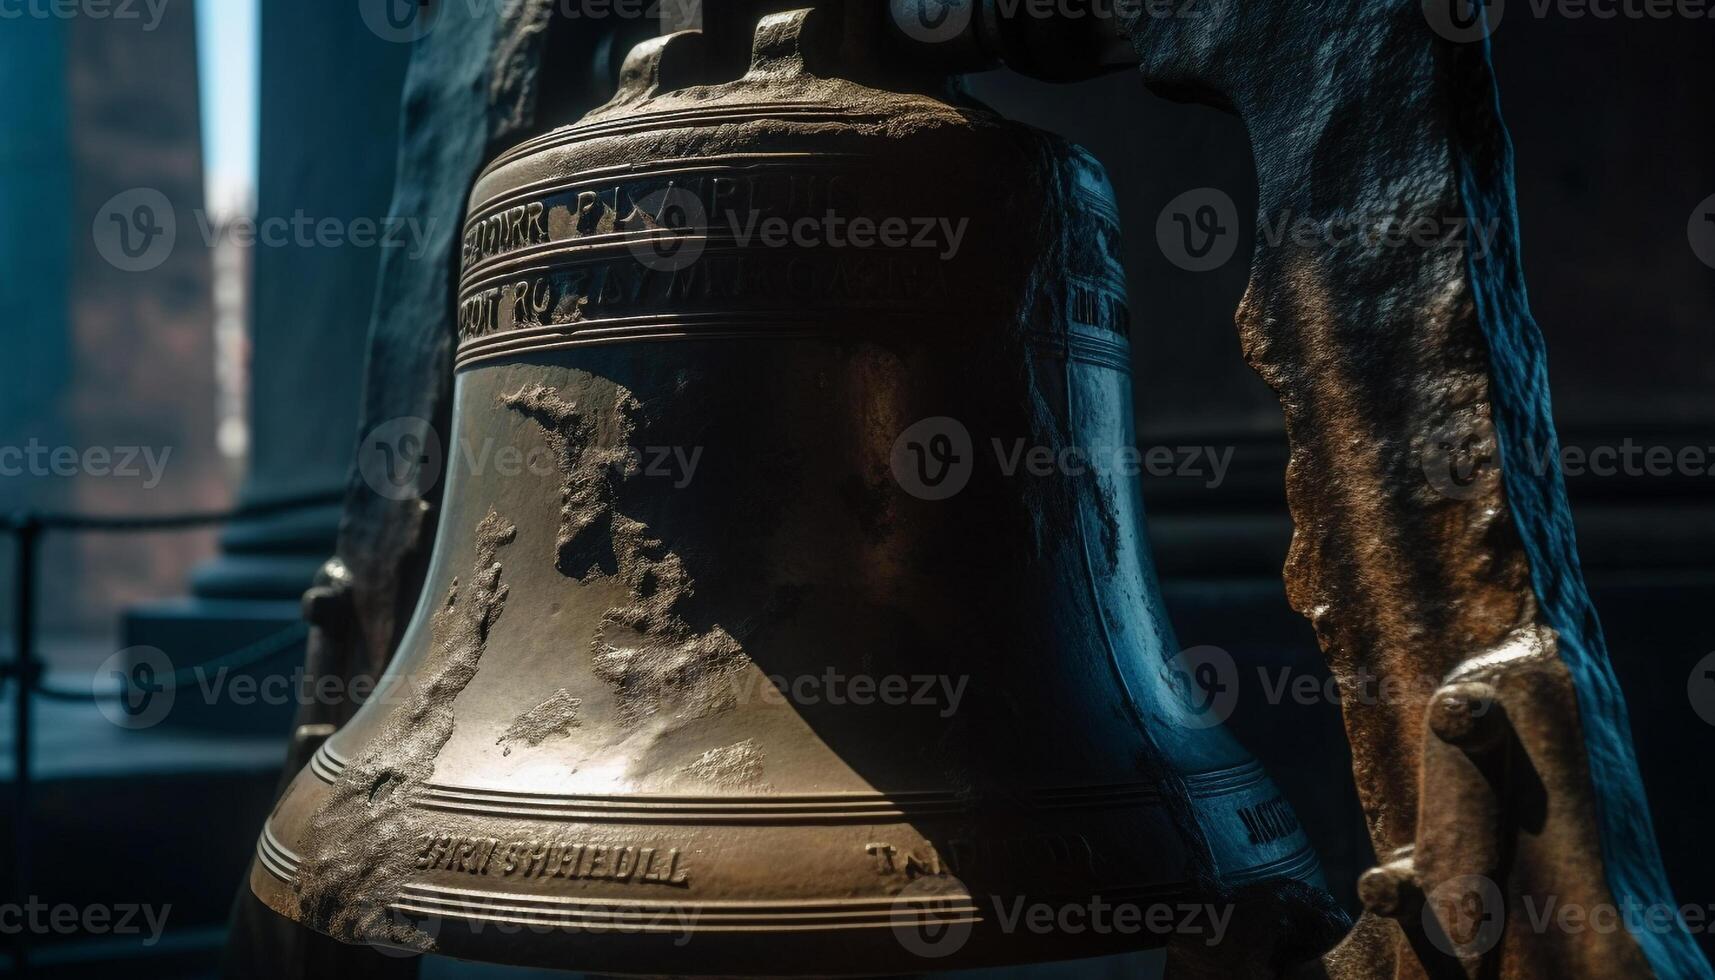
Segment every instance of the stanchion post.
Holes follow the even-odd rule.
[[[14,599],[14,656],[8,670],[15,688],[13,810],[9,893],[21,908],[29,901],[31,848],[33,819],[31,793],[32,771],[32,694],[42,672],[35,648],[35,624],[39,543],[44,526],[34,514],[24,513],[13,518],[11,526],[15,542]],[[23,977],[29,974],[30,937],[27,929],[19,930],[13,937],[13,975]]]

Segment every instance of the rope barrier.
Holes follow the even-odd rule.
[[[309,629],[306,623],[298,622],[245,646],[202,663],[176,670],[165,678],[156,678],[157,691],[174,690],[199,682],[210,673],[224,669],[240,671],[259,665],[307,640]],[[33,693],[49,700],[72,702],[121,699],[129,693],[124,684],[112,691],[95,690],[83,691],[55,688],[39,683],[33,687]]]
[[[0,524],[0,531],[16,535],[32,527],[38,530],[59,530],[122,533],[139,533],[178,530],[341,504],[344,499],[344,491],[322,491],[316,493],[246,505],[235,510],[219,512],[191,512],[161,515],[88,515],[35,511],[22,511],[7,516]]]
[[[341,504],[344,491],[323,491],[315,493],[251,504],[230,511],[134,516],[112,515],[87,515],[24,510],[0,518],[0,533],[33,541],[46,531],[141,533],[180,530]],[[196,666],[179,669],[164,683],[175,689],[202,676],[206,671],[228,668],[244,669],[261,663],[307,638],[308,625],[297,623],[246,646]],[[25,683],[29,692],[52,701],[84,701],[125,696],[123,691],[86,693],[44,686],[40,681],[41,665],[15,651],[13,661],[0,664],[0,697],[20,674],[30,675]],[[33,562],[20,553],[18,579],[34,576]]]
[[[0,532],[15,540],[14,649],[10,660],[0,665],[0,695],[15,681],[12,750],[14,773],[11,788],[14,818],[8,848],[11,866],[2,872],[8,897],[20,899],[29,893],[32,831],[32,740],[34,724],[32,705],[37,695],[47,700],[85,702],[126,697],[127,691],[71,691],[42,685],[44,665],[36,654],[35,620],[38,570],[42,539],[48,531],[138,533],[180,530],[341,504],[344,492],[325,491],[248,505],[229,512],[196,512],[148,516],[88,515],[23,510],[0,518]],[[254,666],[302,642],[308,635],[308,625],[300,622],[205,663],[174,671],[154,689],[178,688],[198,679],[205,671]],[[28,972],[30,957],[27,943],[16,937],[10,969],[21,976]]]

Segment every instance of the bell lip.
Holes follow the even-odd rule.
[[[834,897],[807,901],[726,898],[732,890],[675,904],[670,891],[653,892],[666,898],[636,901],[522,892],[523,884],[482,880],[489,888],[458,888],[420,878],[405,883],[389,912],[434,938],[432,949],[411,951],[518,966],[581,970],[614,975],[677,974],[751,976],[802,975],[859,976],[1074,960],[1161,947],[1179,938],[1173,933],[1138,931],[1113,935],[1045,933],[1001,926],[1029,897],[996,896],[970,889],[957,877],[920,877],[893,896],[878,894],[855,903]],[[253,894],[274,912],[302,925],[295,884],[300,859],[281,842],[272,817],[260,834],[248,881]],[[1271,879],[1289,879],[1320,887],[1320,863],[1307,841],[1299,840],[1285,856],[1219,878],[1227,890]],[[1091,897],[1145,908],[1219,902],[1198,891],[1193,877],[1178,877],[1140,889],[1103,888]],[[649,933],[592,927],[591,907],[618,905],[627,910],[653,909],[664,926]],[[924,926],[970,929],[960,948],[943,955],[919,956],[901,935],[918,936]],[[671,915],[692,923],[704,915],[732,915],[733,907],[771,909],[749,925],[674,930]],[[848,919],[861,918],[852,908],[871,910],[857,925],[841,928],[806,928],[789,921],[816,914],[821,905]],[[1208,784],[1234,783],[1257,767],[1252,763]],[[313,787],[324,784],[325,775],[310,766],[298,775]],[[897,918],[902,901],[909,908],[930,910],[900,924]],[[1049,905],[1082,905],[1090,899],[1042,898]],[[865,823],[885,840],[890,835],[881,824]],[[434,917],[437,907],[452,914]],[[457,915],[461,907],[477,914]]]
[[[984,915],[979,926],[966,918],[949,920],[921,940],[911,927],[879,922],[856,928],[801,928],[795,931],[733,929],[722,932],[700,932],[688,940],[670,926],[654,932],[578,927],[516,926],[504,932],[494,925],[472,927],[468,919],[439,920],[402,912],[400,920],[421,927],[434,938],[431,948],[411,949],[330,936],[350,946],[372,946],[391,956],[431,955],[517,967],[580,971],[595,975],[636,976],[677,975],[715,977],[784,976],[864,977],[1084,960],[1164,948],[1174,937],[1145,930],[1099,934],[1036,933],[1000,929],[995,914]],[[269,872],[259,858],[252,862],[248,884],[254,896],[273,913],[308,929],[297,910],[290,886]],[[1195,902],[1188,891],[1158,896],[1157,902]],[[928,953],[912,951],[918,941]]]
[[[518,967],[572,970],[598,975],[633,976],[680,975],[714,977],[787,976],[862,977],[1081,961],[1165,948],[1181,936],[1144,930],[1125,932],[1034,933],[999,929],[996,915],[977,927],[958,921],[940,926],[935,934],[905,933],[919,938],[901,938],[900,927],[882,924],[855,930],[807,929],[795,932],[734,931],[699,934],[689,941],[669,930],[650,934],[609,930],[552,931],[536,925],[524,942],[520,930],[484,935],[459,919],[432,926],[434,948],[418,950],[342,940],[350,945],[371,945],[397,956],[432,955]],[[250,886],[254,895],[273,912],[302,926],[290,897],[290,887],[271,875],[257,860],[251,865]],[[1157,899],[1182,906],[1204,901],[1187,891]],[[431,920],[407,915],[404,920],[424,926]],[[960,939],[954,929],[968,929]]]

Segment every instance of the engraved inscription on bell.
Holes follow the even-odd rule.
[[[479,876],[604,880],[620,883],[653,884],[680,886],[689,884],[689,870],[682,865],[682,851],[676,847],[612,845],[543,840],[503,841],[496,838],[477,838],[454,835],[423,835],[416,863],[418,871],[446,870]]]

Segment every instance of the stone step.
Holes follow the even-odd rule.
[[[191,976],[215,963],[208,954],[219,947],[233,895],[245,878],[257,831],[271,806],[285,749],[283,739],[200,735],[164,729],[131,732],[112,723],[92,702],[57,702],[38,698],[34,705],[34,746],[27,836],[20,847],[28,863],[28,879],[19,886],[2,874],[11,893],[0,897],[10,915],[21,915],[33,963],[49,976],[112,976],[121,961],[154,976]],[[16,690],[9,690],[0,711],[0,798],[15,799],[13,720]],[[0,863],[10,872],[18,866],[20,822],[15,805],[0,811]],[[46,680],[55,687],[71,687],[76,679],[57,673]]]

